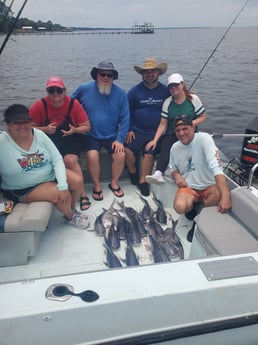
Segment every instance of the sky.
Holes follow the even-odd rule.
[[[21,17],[25,17],[34,21],[41,20],[45,22],[49,20],[56,24],[60,24],[64,26],[91,27],[122,28],[130,28],[135,24],[151,23],[156,27],[201,27],[205,26],[220,27],[228,27],[232,22],[246,2],[246,0],[149,0],[28,0],[26,5],[23,10]],[[242,10],[234,25],[239,26],[258,26],[258,0],[249,0],[243,11]],[[16,16],[25,0],[14,0],[12,8],[15,17]],[[12,1],[6,0],[6,5],[9,6]]]

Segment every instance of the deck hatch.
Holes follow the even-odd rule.
[[[199,263],[199,265],[206,277],[209,281],[225,279],[241,277],[254,275],[258,275],[258,263],[251,255],[246,257],[235,258],[229,259],[225,259],[213,261]]]

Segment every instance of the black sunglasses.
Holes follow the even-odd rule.
[[[57,87],[49,87],[48,89],[47,87],[47,92],[50,94],[54,94],[56,92],[58,94],[62,94],[64,90],[63,88]]]
[[[105,78],[103,77],[113,78],[113,74],[111,73],[104,73],[100,72],[98,73],[101,77]]]
[[[171,83],[170,85],[169,83],[169,88],[174,88],[172,87],[178,88],[180,84],[181,83]]]

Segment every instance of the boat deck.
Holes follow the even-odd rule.
[[[104,200],[99,202],[92,199],[91,195],[92,185],[87,184],[86,189],[92,203],[90,209],[83,212],[88,215],[91,222],[90,228],[86,230],[80,230],[65,223],[62,216],[58,211],[54,210],[48,227],[41,237],[39,250],[34,257],[30,258],[27,265],[4,267],[0,267],[0,283],[31,280],[61,275],[65,275],[103,270],[109,269],[106,260],[103,236],[97,236],[94,230],[94,222],[96,218],[103,210],[109,208],[114,199],[114,194],[108,189],[108,183],[103,183],[102,185]],[[117,202],[124,201],[125,206],[133,207],[136,211],[141,211],[144,205],[139,195],[139,190],[127,180],[122,180],[120,184],[125,194],[123,198],[116,198]],[[186,235],[193,223],[184,217],[180,217],[173,209],[164,205],[165,210],[170,213],[174,220],[180,219],[176,229],[184,249],[185,258],[188,258],[190,248],[190,244],[186,239]],[[143,238],[142,244],[133,246],[141,265],[153,264],[153,260],[150,249]],[[125,260],[125,252],[126,242],[121,240],[121,247],[114,252],[120,260],[123,266],[126,267]],[[166,193],[165,186],[157,187],[153,186],[155,194],[159,199],[159,193],[163,194]],[[152,196],[145,197],[154,212],[157,208]],[[118,203],[115,203],[114,207],[119,209]],[[171,206],[173,201],[172,195],[168,200],[171,199]],[[167,225],[163,225],[164,230]]]

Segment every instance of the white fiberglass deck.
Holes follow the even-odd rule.
[[[65,223],[61,214],[55,210],[52,216],[47,230],[44,232],[40,241],[40,247],[38,252],[34,257],[30,258],[27,265],[13,267],[0,267],[0,282],[15,281],[37,279],[47,277],[93,271],[107,269],[105,251],[103,244],[103,237],[97,236],[94,231],[84,230],[77,229]],[[92,203],[90,209],[83,212],[91,217],[91,230],[93,230],[93,224],[96,217],[105,209],[109,208],[114,199],[114,194],[108,189],[108,183],[102,183],[104,200],[99,202],[92,199],[91,195],[92,189],[92,185],[86,185],[86,189]],[[124,201],[125,205],[135,208],[138,212],[142,209],[144,205],[139,196],[139,190],[126,180],[120,183],[125,193],[124,198],[115,198],[119,202]],[[193,223],[184,217],[180,217],[180,220],[176,228],[176,232],[180,236],[184,249],[186,259],[188,257],[190,244],[186,239],[186,234]],[[140,265],[152,264],[153,260],[143,239],[143,245],[133,246],[139,258]],[[121,241],[121,248],[113,252],[121,259],[122,264],[125,257],[125,241]],[[179,215],[171,208],[165,207],[165,210],[171,214],[174,220],[178,219]],[[163,199],[166,192],[166,187],[160,186],[156,195],[159,199],[159,193],[161,193]],[[154,211],[157,209],[151,195],[146,199]],[[172,206],[173,199],[173,195],[167,197]],[[117,202],[114,207],[119,209]]]

